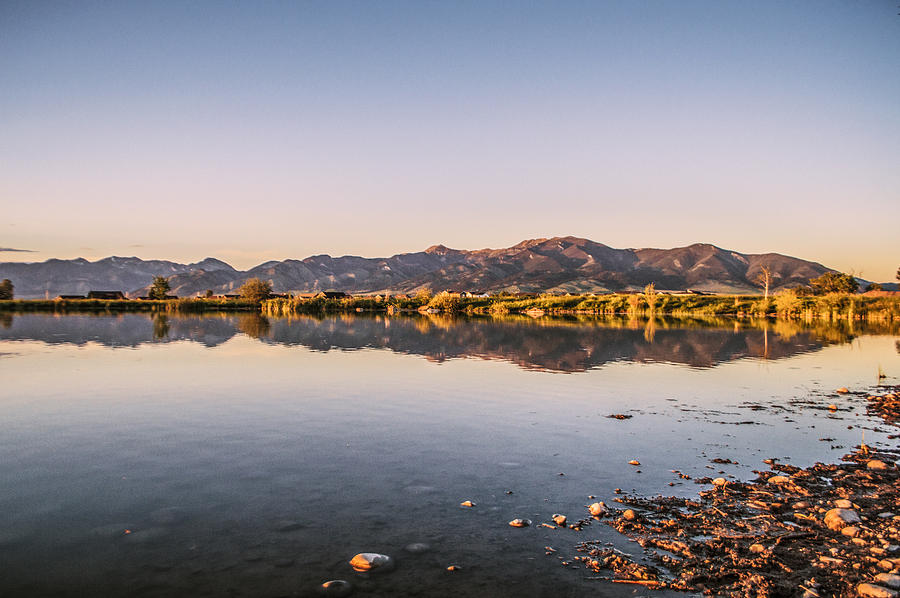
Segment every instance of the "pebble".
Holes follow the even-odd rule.
[[[849,389],[845,387],[841,387],[837,389],[836,388],[836,392],[840,394],[844,394],[849,393]]]
[[[639,466],[641,465],[639,461],[635,459],[629,461],[628,464],[634,466]]]
[[[358,572],[381,571],[387,571],[393,567],[393,559],[387,555],[376,553],[359,553],[352,558],[349,563],[354,570]]]
[[[430,545],[426,543],[412,543],[405,546],[404,550],[413,554],[420,554],[426,552],[430,549]]]
[[[782,484],[791,483],[791,479],[789,477],[780,475],[776,475],[768,478],[767,482],[771,484]]]
[[[531,524],[531,520],[519,518],[516,518],[509,522],[509,525],[513,527],[527,527]]]
[[[121,537],[129,534],[130,530],[134,529],[134,525],[127,523],[115,523],[96,527],[90,530],[91,535],[106,538],[110,538]]]
[[[558,526],[563,527],[567,524],[567,516],[560,514],[553,514],[552,519]]]
[[[751,553],[755,554],[759,554],[765,552],[765,548],[762,544],[756,543],[751,545],[750,545],[749,549]]]
[[[470,500],[466,500],[460,503],[461,508],[462,507],[471,508],[476,506],[476,504]]]
[[[888,573],[880,573],[876,575],[875,580],[881,585],[886,586],[893,589],[900,589],[900,575]]]
[[[898,592],[881,586],[868,583],[862,583],[857,586],[857,592],[861,597],[870,598],[896,598]]]
[[[622,515],[624,519],[631,521],[636,519],[637,515],[635,511],[631,509],[626,509],[623,513]]]
[[[824,519],[826,526],[835,531],[837,531],[851,524],[860,523],[859,515],[853,509],[847,509],[835,508],[826,512]]]
[[[717,487],[724,487],[727,483],[727,482],[726,478],[720,477],[719,477],[712,480],[712,484]]]
[[[886,470],[890,467],[883,461],[875,459],[867,461],[866,468],[873,470]]]
[[[834,501],[834,506],[838,508],[849,509],[853,507],[853,505],[851,501],[847,499],[839,499]]]
[[[849,537],[854,538],[859,535],[860,529],[855,526],[846,526],[840,530],[842,534]]]
[[[457,565],[450,565],[445,569],[448,571],[452,572],[457,571],[461,569],[461,567]]]
[[[351,584],[344,580],[329,580],[319,586],[319,593],[326,596],[339,598],[349,596],[352,592],[353,588]]]
[[[606,505],[602,502],[595,502],[589,506],[589,510],[592,516],[598,517],[603,516],[606,512]]]

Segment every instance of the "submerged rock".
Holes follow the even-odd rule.
[[[321,595],[332,597],[340,598],[348,596],[352,593],[353,589],[352,585],[348,581],[342,580],[329,580],[319,586],[318,590]]]
[[[359,553],[352,558],[349,563],[354,570],[358,572],[383,571],[390,570],[393,566],[393,559],[387,555],[376,553]]]
[[[420,554],[426,552],[430,549],[430,545],[426,543],[412,543],[405,546],[404,549],[408,552],[415,554]]]

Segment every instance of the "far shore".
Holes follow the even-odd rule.
[[[242,299],[190,298],[159,300],[113,299],[25,299],[0,301],[0,311],[69,313],[86,312],[206,312],[253,311],[272,316],[329,312],[382,312],[390,314],[409,312],[458,313],[477,315],[523,314],[534,317],[559,315],[651,317],[663,316],[682,317],[761,317],[793,319],[856,320],[900,321],[900,295],[834,293],[823,295],[802,295],[788,291],[767,297],[760,295],[669,294],[664,293],[535,295],[498,294],[486,297],[471,297],[445,292],[436,295],[421,293],[413,297],[381,295],[333,297],[282,297],[265,299],[260,302]]]

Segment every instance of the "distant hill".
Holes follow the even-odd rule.
[[[51,259],[40,263],[0,263],[0,277],[12,280],[18,298],[54,297],[60,294],[83,294],[91,290],[121,290],[132,296],[145,295],[153,276],[168,276],[173,294],[190,297],[211,288],[216,294],[235,291],[246,279],[255,277],[270,281],[275,292],[313,292],[332,288],[349,292],[412,292],[422,289],[437,291],[446,289],[493,292],[596,292],[640,289],[652,281],[660,290],[696,290],[731,293],[759,293],[757,278],[763,265],[769,267],[773,276],[772,290],[804,284],[831,269],[820,264],[775,253],[743,254],[703,243],[672,249],[616,249],[587,239],[572,237],[527,240],[506,249],[456,250],[438,244],[420,252],[400,254],[386,258],[316,255],[300,260],[269,261],[242,272],[213,257],[191,264],[134,258],[110,257],[96,261]]]

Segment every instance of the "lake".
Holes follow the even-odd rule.
[[[324,580],[347,579],[359,596],[634,596],[648,591],[592,579],[596,574],[570,564],[577,542],[598,538],[634,555],[642,550],[599,521],[579,531],[540,526],[558,512],[580,520],[593,500],[613,501],[617,487],[626,492],[688,496],[708,487],[677,476],[753,478],[765,458],[776,457],[799,466],[835,460],[859,443],[895,445],[876,420],[865,415],[864,396],[834,393],[841,386],[860,391],[896,382],[900,372],[900,343],[896,324],[879,326],[763,322],[545,318],[470,319],[435,316],[350,316],[270,318],[248,315],[183,316],[0,315],[0,367],[3,388],[0,435],[0,596],[317,596]],[[355,574],[347,562],[358,552],[383,552],[396,560],[395,570],[366,577]],[[514,517],[533,520],[528,528],[509,527]]]

